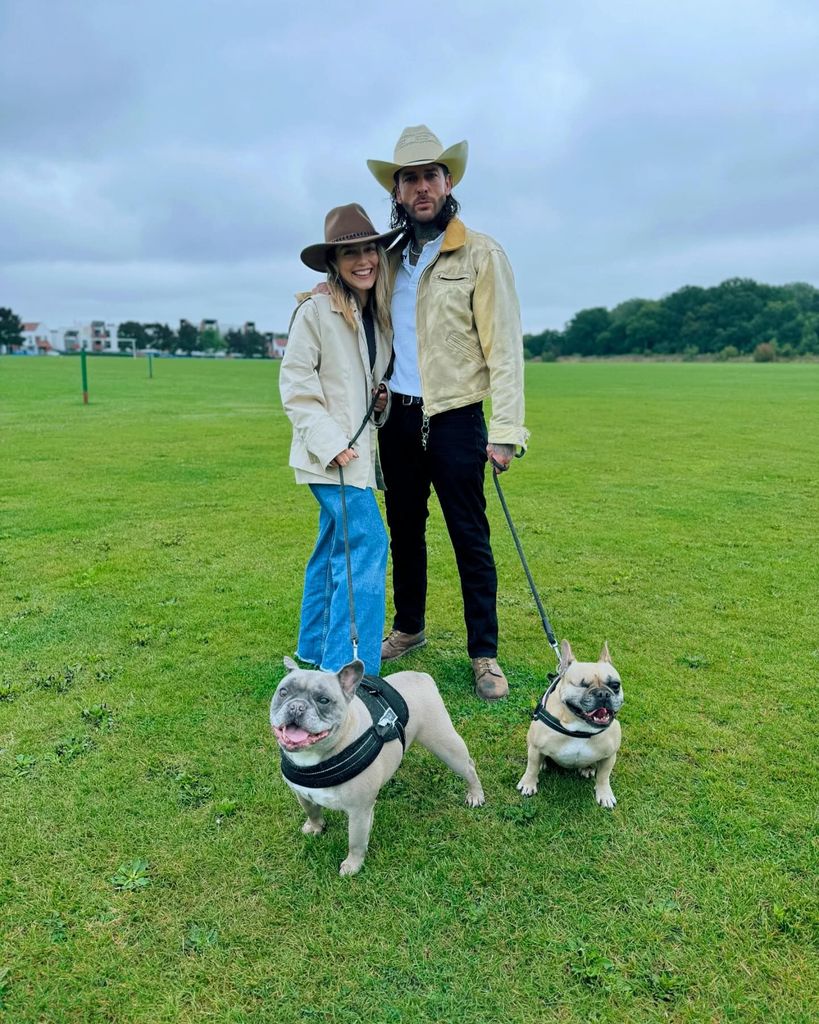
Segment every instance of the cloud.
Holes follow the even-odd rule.
[[[466,137],[470,143],[469,169],[457,191],[467,223],[500,239],[513,261],[527,330],[561,326],[577,309],[745,274],[765,280],[817,279],[819,263],[819,144],[814,126],[819,122],[819,10],[806,0],[693,1],[679,6],[636,0],[627,6],[587,0],[572,5],[453,1],[444,8],[410,9],[363,0],[355,9],[269,0],[146,0],[138,6],[99,0],[5,0],[0,73],[0,299],[26,317],[54,322],[95,317],[195,318],[252,319],[281,330],[288,320],[294,291],[315,279],[297,260],[302,247],[321,238],[325,211],[341,203],[360,201],[380,227],[389,219],[389,198],[365,170],[366,158],[388,158],[403,126],[427,122],[447,145]]]

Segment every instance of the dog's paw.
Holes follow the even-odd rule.
[[[587,767],[578,769],[579,777],[586,778],[593,778],[596,773],[596,766],[592,765]]]
[[[602,807],[609,809],[613,809],[617,802],[613,792],[609,786],[604,789],[596,790],[595,797],[598,804]]]
[[[479,792],[473,792],[471,791],[467,793],[465,803],[471,808],[475,808],[483,806],[485,803],[485,796],[482,790]]]
[[[516,789],[524,796],[529,797],[535,795],[537,792],[537,781],[528,780],[525,774],[517,784]]]
[[[323,819],[319,821],[313,821],[309,819],[303,823],[301,830],[304,835],[319,835],[323,833],[325,829],[325,823]]]
[[[363,864],[363,859],[357,859],[349,857],[340,865],[339,875],[343,877],[356,874],[360,871]]]

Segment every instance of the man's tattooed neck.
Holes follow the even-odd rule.
[[[435,239],[441,233],[441,229],[435,224],[421,224],[415,223],[413,226],[413,234],[417,247],[423,247],[426,243]]]

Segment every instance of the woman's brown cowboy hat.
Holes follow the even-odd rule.
[[[378,182],[389,192],[393,192],[395,185],[395,176],[401,168],[431,164],[442,164],[446,166],[452,178],[453,186],[458,184],[465,172],[468,153],[468,144],[465,140],[457,143],[445,150],[437,136],[425,125],[405,127],[395,147],[393,162],[367,160],[368,167]]]
[[[401,232],[401,228],[395,229],[379,234],[364,210],[359,204],[349,204],[331,209],[325,219],[325,243],[319,243],[306,247],[301,253],[301,261],[311,269],[321,272],[328,271],[327,259],[333,249],[340,245],[347,244],[358,245],[376,241],[388,246]]]

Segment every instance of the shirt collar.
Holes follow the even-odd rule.
[[[425,262],[425,254],[429,253],[434,254],[439,251],[444,239],[445,233],[443,230],[439,235],[425,244],[418,259],[418,263]],[[410,248],[412,244],[412,237],[410,236],[402,252],[401,256],[403,264],[411,270],[417,268],[418,264],[414,268],[410,262]]]

